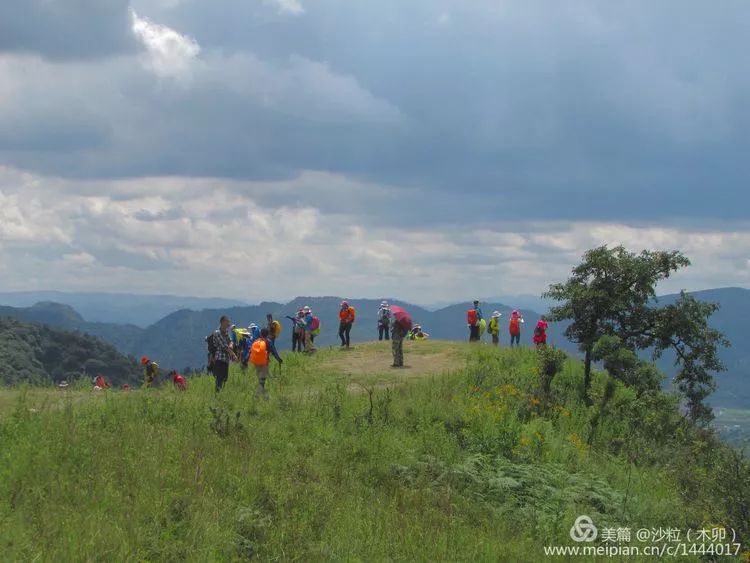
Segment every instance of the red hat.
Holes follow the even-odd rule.
[[[147,364],[150,360],[146,357],[142,357],[140,361],[142,365],[143,365]]]

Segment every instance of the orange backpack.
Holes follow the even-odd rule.
[[[255,366],[262,367],[268,365],[269,362],[267,345],[265,339],[259,338],[252,344],[250,356],[250,362]]]
[[[515,336],[520,335],[520,322],[518,318],[513,318],[510,320],[509,329],[510,335]]]

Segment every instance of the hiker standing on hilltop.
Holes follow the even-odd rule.
[[[389,340],[389,335],[391,314],[389,305],[386,301],[382,301],[377,315],[378,321],[378,325],[379,341],[385,340]]]
[[[403,342],[407,335],[411,329],[403,326],[403,323],[396,320],[395,315],[391,319],[391,331],[392,347],[393,363],[391,367],[400,368],[404,366],[403,349]]]
[[[237,355],[233,349],[229,330],[231,322],[228,316],[222,316],[220,320],[220,327],[211,335],[211,348],[213,351],[213,361],[212,365],[213,371],[216,381],[216,392],[221,391],[228,378],[230,361],[237,361]]]
[[[292,321],[292,352],[302,352],[303,350],[305,336],[304,309],[300,308],[294,317],[290,316],[285,317]]]
[[[499,338],[500,328],[499,321],[502,314],[498,311],[493,311],[488,327],[488,330],[492,338],[493,345],[498,346],[499,344]]]
[[[480,339],[480,324],[483,318],[481,309],[479,305],[479,301],[475,300],[473,303],[473,308],[468,310],[467,315],[467,323],[470,331],[469,338],[469,342],[478,342]]]
[[[512,348],[515,342],[516,347],[520,346],[521,325],[525,322],[521,313],[517,310],[513,310],[511,316],[509,324],[510,344]]]
[[[305,352],[310,353],[315,351],[314,342],[314,335],[316,319],[313,314],[311,309],[308,305],[303,308],[304,316],[303,318],[304,322],[304,348]]]
[[[279,355],[271,338],[268,329],[265,328],[261,330],[260,337],[253,344],[251,350],[250,361],[255,367],[258,380],[258,385],[256,391],[256,395],[261,397],[265,400],[269,399],[264,385],[269,374],[270,355],[272,354],[280,365],[284,362]]]
[[[339,316],[340,320],[339,335],[341,342],[341,347],[350,348],[350,333],[356,318],[356,313],[354,308],[349,305],[347,301],[342,301]]]

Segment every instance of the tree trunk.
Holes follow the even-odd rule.
[[[584,374],[583,391],[583,397],[587,404],[589,404],[589,391],[591,380],[592,354],[590,348],[587,348],[585,352]]]

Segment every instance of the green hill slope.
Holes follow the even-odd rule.
[[[594,375],[592,407],[579,402],[580,363],[568,360],[545,395],[540,389],[535,352],[528,350],[498,350],[460,345],[431,342],[406,344],[407,369],[392,371],[386,345],[360,345],[354,353],[324,350],[313,357],[287,354],[282,371],[274,370],[268,385],[270,402],[254,399],[255,378],[233,369],[226,389],[215,398],[210,377],[193,378],[186,393],[165,388],[129,392],[25,394],[0,413],[0,544],[7,560],[88,560],[213,561],[249,560],[476,561],[542,561],[546,546],[578,546],[568,534],[578,515],[589,515],[599,530],[598,540],[587,546],[605,547],[605,530],[632,529],[632,539],[616,545],[642,549],[655,543],[638,541],[635,530],[732,528],[744,547],[725,540],[738,555],[750,545],[750,472],[746,463],[707,432],[692,427],[681,417],[674,400],[660,393],[640,397],[599,372]],[[706,557],[689,553],[679,560],[700,561]],[[626,560],[654,560],[641,554]],[[570,556],[561,560],[594,560]]]
[[[101,373],[114,384],[133,383],[139,379],[139,369],[134,359],[125,356],[118,352],[114,346],[103,342],[95,338],[78,333],[55,329],[43,325],[27,324],[10,319],[0,319],[0,385],[55,383],[64,380],[71,380],[84,375],[91,377]]]

